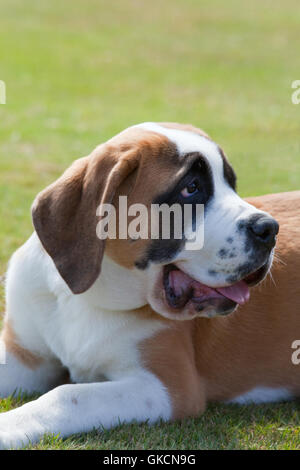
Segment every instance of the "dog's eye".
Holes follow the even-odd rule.
[[[195,194],[199,191],[199,183],[197,179],[193,179],[181,192],[181,195],[186,198],[189,197],[193,196]]]

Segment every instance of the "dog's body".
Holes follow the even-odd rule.
[[[2,337],[6,347],[6,365],[0,365],[0,396],[5,397],[17,390],[44,393],[40,398],[12,411],[0,415],[0,448],[17,447],[39,439],[45,432],[66,435],[114,425],[119,422],[169,420],[200,414],[210,400],[246,402],[274,401],[300,396],[300,367],[292,362],[293,342],[300,339],[300,192],[266,196],[249,200],[256,208],[239,198],[234,191],[234,175],[223,153],[204,133],[194,128],[170,124],[159,125],[149,124],[129,129],[99,148],[89,157],[79,160],[55,183],[40,194],[32,210],[36,233],[13,255],[7,275],[7,309]],[[201,252],[187,251],[185,244],[176,240],[107,240],[104,254],[103,242],[96,238],[96,209],[100,202],[116,201],[118,195],[127,194],[130,203],[175,202],[178,193],[180,202],[193,196],[208,207],[205,213],[205,244]],[[247,284],[254,285],[263,279],[271,265],[278,226],[266,212],[270,212],[281,225],[276,251],[281,259],[273,262],[272,273],[274,282],[269,278],[251,292],[251,301],[246,303],[248,292]],[[245,305],[228,317],[205,318],[234,311],[238,302]],[[177,283],[190,289],[175,295]],[[196,177],[198,186],[194,192]]]

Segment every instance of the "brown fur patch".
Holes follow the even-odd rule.
[[[148,239],[138,239],[133,243],[128,239],[107,240],[106,247],[106,253],[114,260],[127,268],[133,268],[135,262],[143,257],[151,241],[151,235],[150,231],[151,223],[151,205],[158,195],[172,185],[182,172],[183,165],[179,158],[177,151],[176,146],[164,136],[153,132],[145,131],[141,129],[131,129],[123,134],[127,134],[133,131],[138,142],[140,158],[138,169],[127,178],[119,187],[116,192],[114,203],[117,210],[117,227],[119,222],[118,211],[119,206],[118,201],[119,196],[127,195],[127,199],[128,207],[140,202],[147,208],[148,214]],[[128,225],[132,219],[132,217],[128,217]]]
[[[41,357],[22,347],[19,343],[18,337],[16,335],[10,322],[6,320],[1,336],[4,342],[8,352],[15,356],[18,360],[26,366],[31,369],[35,369],[40,366],[43,361]]]
[[[190,321],[183,322],[177,321],[165,321],[167,327],[153,337],[141,343],[140,348],[142,360],[146,368],[158,377],[166,387],[171,398],[173,411],[172,415],[173,419],[179,419],[189,416],[196,416],[204,411],[206,402],[202,381],[197,371],[194,351],[193,338],[193,323]]]

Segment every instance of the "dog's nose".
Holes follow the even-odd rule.
[[[279,230],[279,225],[277,221],[271,217],[263,215],[258,218],[256,218],[253,222],[249,224],[248,229],[253,237],[260,243],[264,245],[267,248],[274,248],[276,241],[276,236]]]

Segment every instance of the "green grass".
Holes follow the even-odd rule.
[[[137,449],[189,449],[193,450],[230,449],[273,449],[294,450],[300,448],[300,427],[299,404],[295,403],[285,403],[287,404],[255,405],[241,407],[237,405],[211,405],[204,415],[196,419],[187,419],[180,423],[160,423],[153,426],[142,424],[121,425],[111,430],[94,431],[87,434],[76,435],[64,440],[57,436],[46,436],[39,444],[27,447],[31,449],[55,449],[59,450],[96,449],[108,450]],[[0,401],[0,411],[7,411],[15,406],[19,406],[26,400],[22,400],[18,397]]]
[[[291,82],[299,78],[300,44],[299,26],[300,10],[297,0],[252,1],[247,3],[236,0],[163,0],[121,0],[114,2],[99,0],[71,0],[44,2],[37,0],[2,0],[0,7],[0,79],[7,83],[7,104],[0,107],[0,276],[4,274],[9,256],[31,233],[30,207],[36,193],[53,180],[77,157],[87,154],[97,144],[129,125],[146,120],[190,122],[203,128],[224,147],[237,172],[240,192],[243,196],[299,189],[300,159],[299,127],[300,107],[291,103]],[[159,425],[152,427],[131,425],[100,434],[94,433],[63,441],[48,437],[39,448],[279,448],[300,448],[299,404],[292,404],[250,407],[213,406],[201,418],[177,424]],[[0,406],[3,411],[20,403],[5,399]],[[4,308],[2,288],[0,295],[0,310]]]

